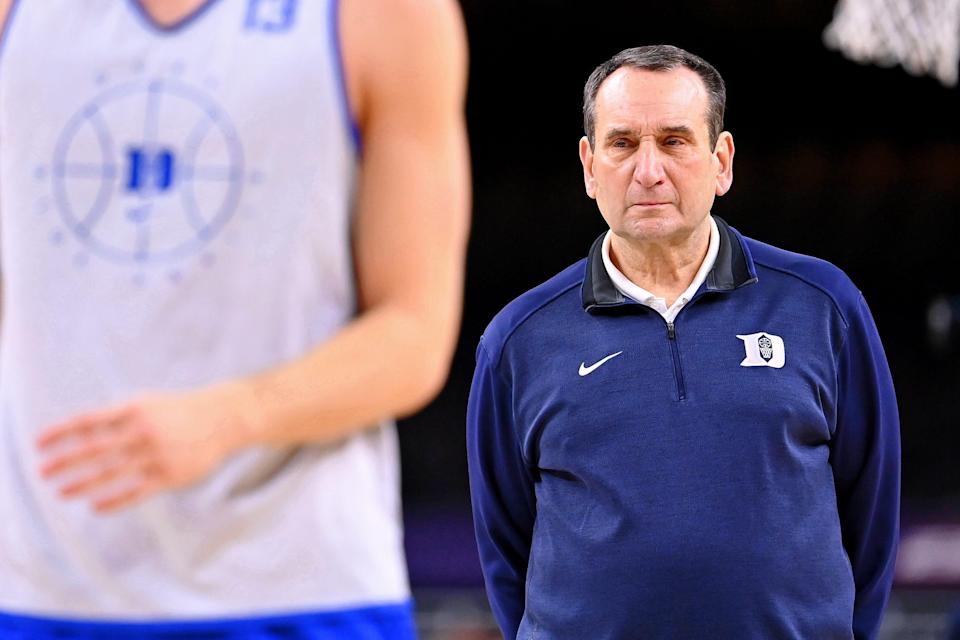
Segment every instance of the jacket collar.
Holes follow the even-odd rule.
[[[719,217],[714,216],[719,231],[720,243],[718,254],[713,267],[708,273],[703,288],[709,291],[729,291],[758,281],[752,258],[743,244],[743,237]],[[581,290],[583,307],[587,310],[624,304],[627,300],[615,287],[607,272],[602,257],[603,233],[594,241],[589,252],[586,264],[586,271]]]

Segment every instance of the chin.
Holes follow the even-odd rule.
[[[681,221],[667,217],[653,216],[645,216],[641,218],[634,218],[625,220],[618,234],[628,238],[642,241],[649,240],[667,239],[685,231],[685,226]]]
[[[614,233],[626,239],[642,242],[647,241],[681,241],[691,236],[703,223],[707,218],[709,212],[702,217],[698,217],[695,221],[683,215],[673,206],[668,205],[661,207],[645,208],[641,209],[631,208],[626,211],[620,221],[618,227],[614,228]]]

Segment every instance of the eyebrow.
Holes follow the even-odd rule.
[[[674,125],[670,126],[658,127],[656,131],[657,135],[679,135],[691,138],[695,138],[695,133],[691,128],[685,125]],[[634,135],[635,130],[628,128],[615,128],[608,131],[604,138],[607,143],[619,137]]]

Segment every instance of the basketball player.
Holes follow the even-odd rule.
[[[461,19],[453,0],[0,0],[0,271],[3,280],[0,400],[0,637],[409,638],[414,632],[401,540],[397,447],[390,417],[412,413],[431,399],[444,383],[459,321],[469,202],[468,156],[463,117],[466,48]]]

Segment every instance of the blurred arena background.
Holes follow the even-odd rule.
[[[470,37],[471,69],[468,109],[475,181],[474,217],[463,330],[452,374],[443,394],[424,412],[405,421],[401,429],[408,554],[424,640],[499,638],[487,610],[472,532],[465,461],[464,414],[477,341],[486,323],[505,303],[584,255],[604,223],[583,191],[576,145],[581,133],[580,101],[583,82],[595,65],[621,49],[642,44],[671,43],[703,56],[718,68],[729,86],[726,124],[737,144],[734,188],[713,210],[745,233],[784,248],[829,259],[850,274],[870,303],[888,354],[899,396],[903,447],[903,525],[896,589],[884,621],[884,639],[944,639],[960,605],[960,403],[960,294],[957,208],[960,203],[960,95],[948,82],[956,76],[960,23],[956,0],[861,0],[850,10],[860,12],[861,38],[930,57],[940,78],[910,75],[900,65],[886,68],[855,63],[824,44],[824,31],[834,18],[835,0],[612,2],[461,0]],[[863,21],[863,11],[879,16],[873,24]]]

